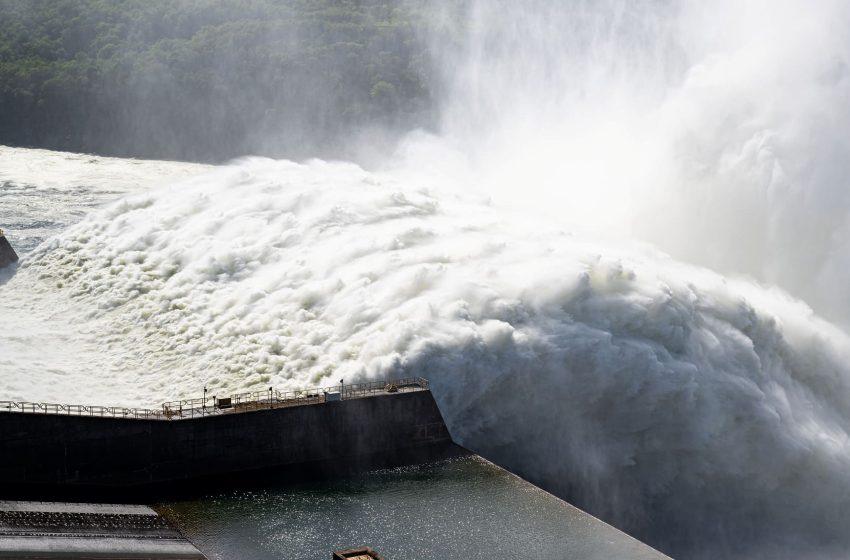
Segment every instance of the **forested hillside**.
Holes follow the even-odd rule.
[[[427,66],[423,47],[417,39],[417,9],[399,2],[371,0],[0,0],[0,144],[42,147],[113,155],[215,161],[250,153],[284,156],[333,155],[345,147],[342,139],[367,130],[390,131],[428,123],[430,103],[425,81]]]

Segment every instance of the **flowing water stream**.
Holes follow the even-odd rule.
[[[456,441],[668,553],[684,558],[845,558],[850,550],[850,344],[848,147],[845,134],[850,122],[850,13],[845,2],[751,1],[535,2],[468,2],[460,33],[449,4],[434,8],[435,24],[422,40],[430,41],[443,123],[437,132],[412,131],[390,160],[366,169],[353,163],[246,158],[218,168],[0,148],[0,221],[24,259],[0,278],[0,391],[4,398],[149,405],[211,388],[220,394],[276,385],[282,389],[399,376],[427,377]]]

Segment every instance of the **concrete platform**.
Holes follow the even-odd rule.
[[[137,505],[84,504],[75,503],[0,501],[0,558],[33,559],[75,558],[80,559],[201,560],[205,558],[193,545],[149,507]]]

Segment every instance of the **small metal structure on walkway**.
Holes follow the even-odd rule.
[[[138,505],[88,504],[54,502],[0,501],[0,558],[33,559],[77,558],[121,560],[126,559],[167,560],[204,560],[205,556],[151,508]]]

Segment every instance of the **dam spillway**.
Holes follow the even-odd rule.
[[[453,443],[425,379],[413,379],[283,393],[272,391],[219,399],[214,397],[167,403],[158,410],[9,402],[0,402],[0,488],[5,496],[76,492],[112,496],[216,481],[268,470],[296,477],[339,473],[429,461],[465,452]]]

